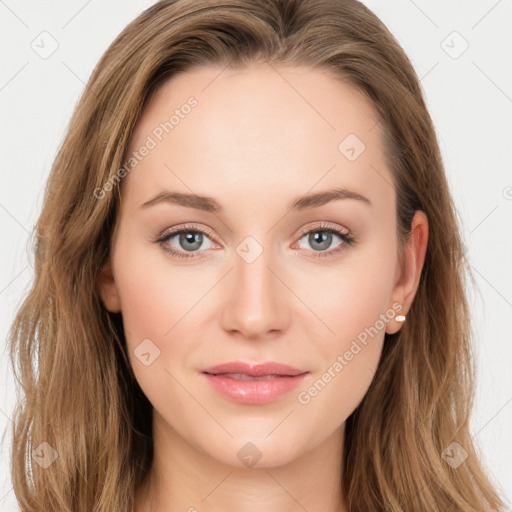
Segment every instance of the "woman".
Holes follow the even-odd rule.
[[[36,279],[11,328],[11,357],[24,392],[14,418],[12,475],[16,495],[23,511],[77,510],[155,512],[162,510],[457,511],[499,510],[503,505],[479,461],[469,430],[472,390],[471,332],[464,288],[467,264],[435,134],[414,70],[400,46],[374,14],[356,0],[164,1],[154,4],[126,27],[100,60],[77,107],[51,173],[38,226]]]

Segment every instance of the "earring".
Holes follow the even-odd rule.
[[[405,322],[406,318],[406,316],[404,315],[397,315],[395,318],[396,321],[399,322]]]

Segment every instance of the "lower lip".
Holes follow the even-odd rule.
[[[226,396],[239,403],[257,405],[272,402],[282,395],[291,391],[299,386],[307,373],[294,376],[284,376],[266,380],[237,380],[227,377],[203,373],[209,382],[217,391]]]

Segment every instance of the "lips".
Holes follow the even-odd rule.
[[[218,392],[229,399],[243,404],[260,405],[274,401],[282,395],[290,392],[302,383],[304,378],[309,372],[283,364],[272,362],[254,365],[241,362],[232,362],[208,368],[201,371],[209,384]]]

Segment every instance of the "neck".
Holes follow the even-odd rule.
[[[153,429],[154,437],[154,458],[151,469],[143,485],[137,490],[135,498],[135,512],[172,512],[177,511],[204,512],[221,510],[225,512],[295,512],[299,510],[330,512],[348,512],[343,500],[341,488],[344,425],[314,449],[284,464],[279,465],[263,464],[261,459],[255,467],[233,466],[219,461],[188,443],[155,412]]]

